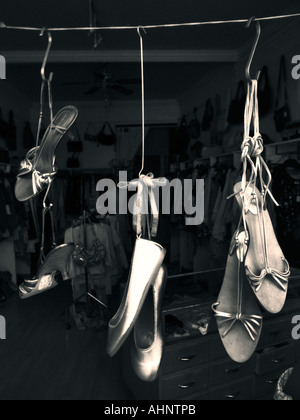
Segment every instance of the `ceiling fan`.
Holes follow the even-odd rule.
[[[113,78],[111,73],[107,69],[107,64],[104,64],[102,68],[101,72],[93,72],[94,78],[94,82],[92,87],[85,92],[86,95],[92,95],[101,90],[105,93],[105,97],[110,97],[110,91],[113,90],[121,94],[127,95],[131,95],[134,91],[124,85],[141,85],[141,79],[121,79],[117,80]],[[87,83],[64,83],[69,85],[74,84],[89,84]]]

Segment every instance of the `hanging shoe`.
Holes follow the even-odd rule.
[[[19,288],[19,296],[22,300],[50,290],[57,286],[58,284],[58,280],[57,275],[59,275],[58,271],[53,273],[46,275],[42,276],[42,277],[35,281],[35,285],[30,286],[29,287],[27,282],[24,282]]]
[[[243,263],[247,250],[247,241],[245,233],[237,231],[232,241],[230,251],[227,262],[223,284],[218,298],[218,302],[212,305],[212,309],[215,314],[216,321],[221,339],[226,350],[231,359],[238,363],[244,363],[248,361],[255,351],[261,334],[263,320],[259,306],[252,292],[246,277]]]
[[[69,275],[68,270],[71,257],[75,247],[73,243],[71,243],[58,246],[51,251],[39,268],[35,279],[25,280],[19,288],[20,298],[25,299],[49,290],[57,286],[58,285],[57,274],[59,272],[64,280],[69,280]]]
[[[59,142],[75,121],[78,115],[78,111],[76,107],[68,106],[60,110],[55,117],[52,125],[51,123],[45,133],[41,142],[41,145],[30,150],[27,154],[25,160],[21,163],[21,167],[17,176],[17,179],[15,187],[15,195],[18,201],[25,201],[36,196],[45,189],[52,181],[56,173],[55,164],[55,152]]]
[[[130,350],[132,367],[138,377],[143,381],[152,382],[156,379],[160,366],[164,348],[164,337],[162,321],[162,302],[167,279],[167,271],[165,266],[162,266],[153,282],[135,325],[132,336]]]
[[[108,327],[108,335],[107,352],[110,357],[114,356],[122,346],[132,330],[142,308],[148,292],[156,277],[165,257],[166,251],[162,246],[152,241],[139,238],[136,242],[131,264],[131,268],[126,288],[119,308],[116,314],[110,321]]]
[[[237,183],[234,188],[236,194],[236,198],[241,208],[245,207],[245,220],[250,238],[249,249],[245,261],[245,269],[247,277],[254,292],[257,298],[264,309],[272,314],[276,314],[280,312],[284,306],[286,300],[288,288],[288,279],[290,275],[290,269],[289,264],[285,258],[276,237],[270,216],[266,206],[263,206],[263,196],[253,184],[248,184],[244,193],[237,194],[241,189],[241,183]]]

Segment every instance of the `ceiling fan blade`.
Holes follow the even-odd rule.
[[[114,84],[110,86],[112,87],[111,88],[116,91],[123,94],[127,95],[131,95],[133,92],[133,91],[129,89],[122,86],[117,85],[119,84]]]
[[[104,80],[105,76],[101,73],[97,72],[93,72],[93,75],[96,81],[100,81]]]
[[[66,86],[81,85],[87,85],[90,83],[86,82],[64,82],[63,85]]]
[[[95,86],[89,90],[84,93],[87,95],[91,95],[97,92],[97,91],[101,89],[101,87],[99,86]]]
[[[141,83],[141,79],[137,79],[139,78],[135,79],[123,79],[117,80],[114,82],[121,85],[125,84],[140,85]]]

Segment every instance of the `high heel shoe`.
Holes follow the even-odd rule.
[[[148,292],[156,277],[165,257],[166,251],[162,246],[149,240],[137,238],[131,264],[131,268],[126,288],[119,308],[116,314],[110,321],[108,325],[108,335],[107,352],[110,357],[114,356],[122,346],[132,330],[142,308]]]
[[[36,275],[35,278],[29,280],[25,280],[19,288],[20,298],[25,299],[49,290],[57,286],[58,285],[57,278],[57,273],[60,272],[63,280],[69,280],[69,274],[68,270],[71,256],[74,251],[75,245],[72,243],[67,243],[56,247],[48,254],[44,262],[40,266]]]
[[[34,148],[29,151],[24,161],[21,162],[21,166],[17,178],[15,189],[15,195],[17,200],[22,202],[34,197],[41,193],[45,189],[47,188],[52,181],[56,173],[55,164],[55,152],[59,142],[75,121],[78,115],[78,111],[76,107],[70,106],[66,106],[57,113],[51,125],[49,125],[44,135],[40,146]]]
[[[136,374],[142,381],[153,382],[156,378],[158,374],[164,349],[164,342],[162,320],[162,302],[167,279],[167,271],[165,266],[162,266],[153,282],[138,318],[135,324],[132,336],[130,348],[130,352],[132,367]]]

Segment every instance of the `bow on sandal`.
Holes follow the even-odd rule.
[[[259,306],[251,290],[248,282],[245,276],[244,264],[243,262],[248,249],[248,239],[245,231],[238,230],[233,238],[227,262],[223,284],[217,302],[212,305],[221,339],[226,350],[231,359],[238,363],[244,363],[248,361],[255,351],[261,334],[263,320]]]

